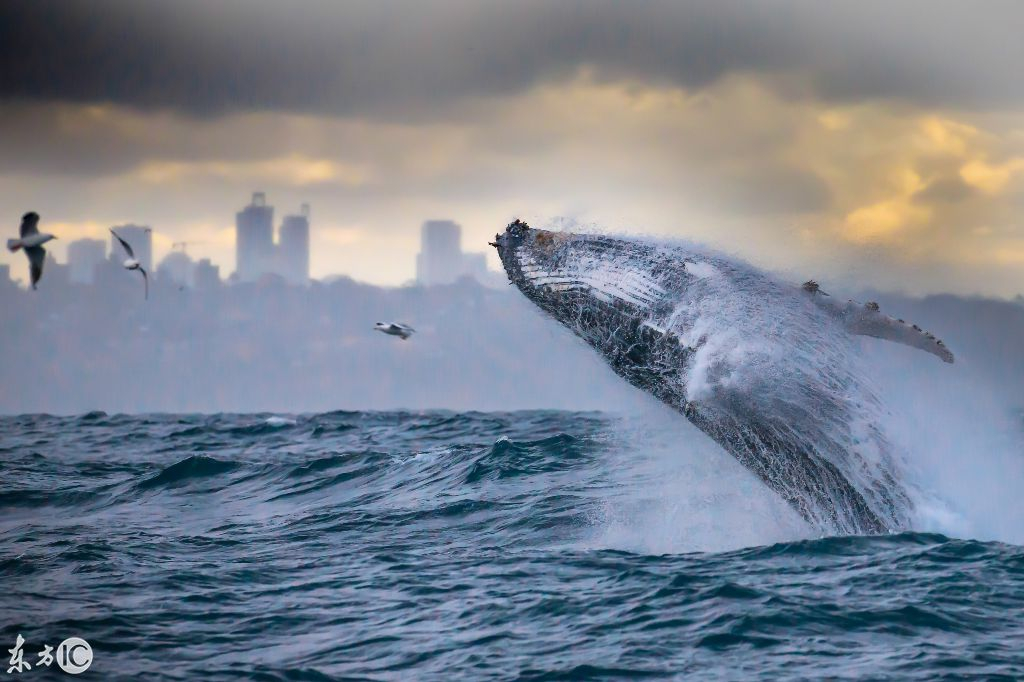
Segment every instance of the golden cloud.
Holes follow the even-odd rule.
[[[200,180],[212,177],[243,185],[267,183],[291,186],[303,186],[319,184],[336,184],[351,187],[361,186],[370,179],[366,170],[340,161],[323,158],[310,158],[296,153],[287,157],[250,161],[147,161],[132,174],[142,183],[161,185],[176,183],[185,179]]]
[[[844,236],[849,240],[860,243],[889,241],[907,229],[927,224],[932,212],[926,207],[915,204],[913,197],[925,186],[920,177],[912,168],[902,168],[892,173],[895,196],[856,209],[848,213],[845,218]]]
[[[926,141],[926,145],[935,151],[952,156],[961,157],[968,155],[973,144],[979,133],[978,129],[973,126],[952,120],[933,115],[923,118],[920,122],[920,129]]]
[[[970,185],[990,194],[997,194],[1002,191],[1016,174],[1024,170],[1024,158],[1014,158],[1000,164],[994,164],[981,159],[975,159],[965,164],[960,170],[960,176]]]

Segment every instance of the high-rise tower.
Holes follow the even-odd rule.
[[[430,220],[423,224],[421,230],[421,251],[417,258],[417,282],[426,286],[452,283],[464,273],[461,245],[461,227],[452,220]]]
[[[106,259],[106,245],[103,240],[93,239],[79,239],[69,243],[67,253],[70,282],[78,284],[93,284],[95,273],[95,268]]]
[[[254,192],[250,205],[236,214],[236,272],[240,281],[254,281],[263,275],[274,270],[273,215],[273,208],[267,205],[264,192]]]
[[[286,216],[283,221],[279,232],[278,261],[280,266],[279,270],[286,280],[292,284],[305,285],[309,280],[310,254],[310,232],[309,205],[303,203],[299,214]]]

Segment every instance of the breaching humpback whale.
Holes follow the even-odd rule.
[[[899,481],[898,466],[876,420],[882,408],[855,368],[852,335],[868,335],[917,347],[952,363],[953,356],[941,341],[915,327],[883,315],[875,304],[838,303],[811,281],[802,287],[786,284],[727,257],[689,246],[610,237],[538,230],[517,219],[493,241],[509,279],[524,295],[598,351],[617,374],[677,410],[786,500],[804,519],[825,533],[858,534],[891,532],[906,527],[912,503]]]

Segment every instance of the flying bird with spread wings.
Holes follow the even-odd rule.
[[[139,261],[135,256],[132,247],[120,236],[112,229],[110,231],[113,235],[121,244],[128,256],[128,257],[123,263],[124,268],[128,270],[136,270],[140,272],[144,278],[145,288],[145,297],[148,301],[148,277],[147,273]]]
[[[374,329],[387,335],[397,336],[406,341],[415,331],[412,327],[401,323],[389,323],[379,322],[374,325]]]
[[[34,291],[42,275],[46,252],[42,245],[47,242],[57,238],[54,234],[40,233],[38,229],[39,215],[34,212],[29,212],[23,215],[20,227],[19,239],[7,239],[7,248],[12,252],[23,249],[29,261],[30,269],[30,279],[31,287]]]

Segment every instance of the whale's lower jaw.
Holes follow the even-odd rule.
[[[516,254],[516,241],[499,239],[499,254],[511,282],[531,301],[594,348],[620,377],[675,409],[775,491],[811,525],[828,534],[879,534],[900,528],[898,507],[883,486],[875,486],[875,507],[870,506],[863,496],[825,456],[802,443],[798,435],[755,410],[745,410],[739,405],[689,402],[686,396],[686,376],[694,351],[671,332],[650,326],[645,303],[612,296],[583,282],[539,282],[535,272],[524,272],[522,254]]]

